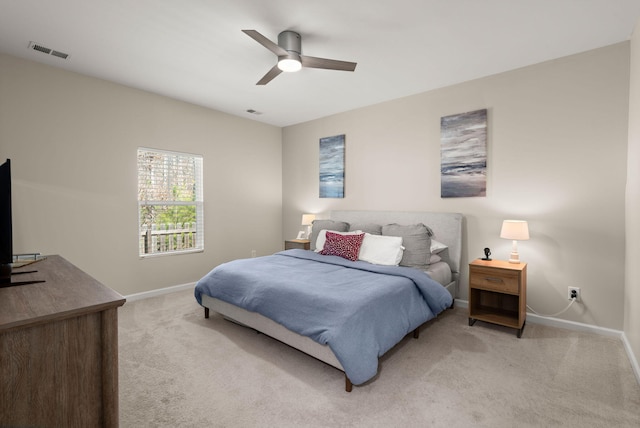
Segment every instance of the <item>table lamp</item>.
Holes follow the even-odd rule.
[[[311,235],[311,230],[312,224],[315,219],[315,215],[313,214],[303,214],[302,216],[302,220],[301,222],[302,226],[306,226],[306,234],[305,239],[309,239]]]
[[[517,245],[517,240],[529,240],[529,234],[528,225],[527,221],[519,220],[504,220],[502,226],[500,237],[506,239],[510,239],[513,241],[512,246],[512,251],[509,260],[510,263],[520,263]]]

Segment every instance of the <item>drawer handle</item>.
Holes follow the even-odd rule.
[[[503,282],[503,280],[502,278],[486,277],[485,276],[485,280],[490,282],[501,283]]]

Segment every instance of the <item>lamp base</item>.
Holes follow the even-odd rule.
[[[509,262],[510,263],[518,264],[521,263],[519,258],[519,254],[517,253],[512,252],[510,255]]]

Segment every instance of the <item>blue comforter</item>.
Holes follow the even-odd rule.
[[[431,279],[427,274],[412,268],[376,265],[361,261],[354,262],[335,256],[327,256],[304,250],[294,249],[263,257],[237,260],[217,266],[197,283],[194,297],[202,305],[202,293],[251,311],[257,312],[298,333],[330,347],[353,384],[362,384],[377,374],[378,358],[400,341],[404,336],[451,305],[452,297],[444,287]]]

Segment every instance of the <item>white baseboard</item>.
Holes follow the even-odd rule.
[[[640,366],[628,340],[625,333],[623,331],[622,336],[622,341],[626,351],[631,363],[632,367],[638,383],[640,383]]]
[[[633,369],[637,381],[640,385],[640,366],[623,331],[606,328],[577,322],[550,317],[545,317],[537,315],[531,313],[527,313],[527,322],[554,327],[562,328],[576,331],[587,332],[610,337],[619,338],[622,342]],[[468,301],[455,299],[455,307],[468,308]]]
[[[184,290],[189,289],[194,289],[196,282],[190,283],[163,288],[124,296],[128,302],[132,302],[137,300],[141,300],[162,295]]]
[[[610,337],[621,338],[623,333],[622,331],[602,327],[551,317],[545,317],[527,312],[526,320],[530,323],[544,325],[577,331],[588,332]],[[455,307],[468,308],[468,301],[459,299],[455,299]]]
[[[577,322],[551,317],[546,317],[530,313],[527,313],[526,320],[531,323],[567,329],[575,331],[595,333],[599,335],[617,338],[621,338],[623,333],[622,331]]]

